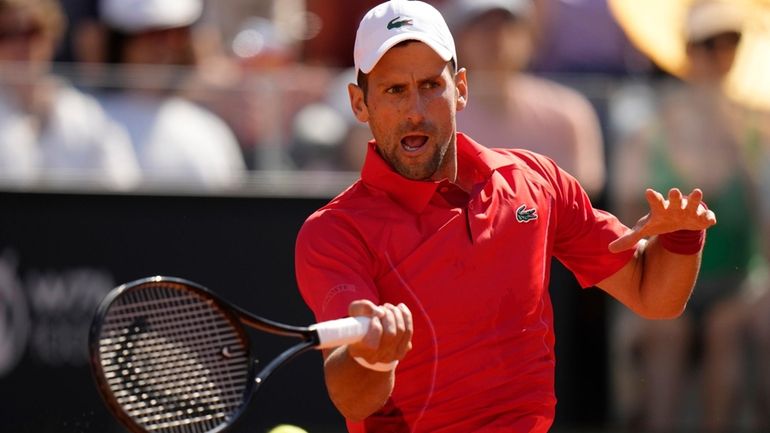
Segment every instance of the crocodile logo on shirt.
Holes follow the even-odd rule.
[[[538,219],[538,216],[535,208],[527,209],[525,204],[521,204],[516,210],[516,220],[520,223],[526,223]]]
[[[402,20],[400,16],[395,18],[388,22],[387,27],[388,30],[399,28],[406,25],[413,25],[413,20],[409,18],[405,18],[403,19]]]

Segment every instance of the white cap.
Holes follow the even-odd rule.
[[[735,32],[741,33],[747,18],[744,10],[734,3],[727,1],[713,1],[712,0],[695,2],[688,13],[685,25],[685,37],[688,42],[699,42],[722,33]]]
[[[175,28],[189,26],[199,19],[203,10],[203,0],[100,0],[100,15],[105,24],[113,29],[129,33],[135,33],[150,30],[155,30]]]
[[[415,0],[392,0],[374,7],[363,18],[357,31],[354,49],[354,61],[357,75],[359,70],[365,73],[369,73],[388,50],[399,43],[408,40],[416,40],[424,43],[431,47],[443,60],[448,61],[454,59],[457,65],[457,58],[454,41],[447,25],[440,12],[429,4]]]

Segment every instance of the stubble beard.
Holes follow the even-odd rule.
[[[439,171],[443,164],[449,145],[449,141],[438,144],[436,148],[432,150],[427,161],[419,165],[406,163],[410,158],[399,158],[403,151],[399,138],[411,132],[416,131],[427,133],[429,137],[436,138],[442,136],[434,125],[425,123],[418,125],[406,125],[399,127],[395,134],[390,136],[396,145],[389,147],[389,151],[378,146],[378,150],[381,155],[397,173],[410,180],[423,181],[430,180]],[[425,146],[431,145],[426,142]]]
[[[434,150],[426,163],[418,166],[403,163],[395,155],[387,158],[393,169],[403,176],[411,180],[423,181],[430,180],[439,169],[441,166],[447,151],[447,145],[444,145]]]

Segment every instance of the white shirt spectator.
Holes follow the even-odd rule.
[[[107,117],[95,99],[62,82],[56,82],[51,88],[51,98],[47,111],[42,115],[35,116],[18,109],[12,98],[0,91],[0,181],[20,185],[28,185],[38,183],[53,183],[59,185],[70,181],[95,183],[106,187],[123,189],[133,186],[140,178],[140,170],[127,133],[121,126]]]
[[[240,181],[244,175],[246,168],[239,146],[232,132],[222,120],[203,108],[182,98],[124,93],[102,95],[101,102],[108,113],[127,128],[146,180],[152,182],[159,182],[218,188],[231,186]]]

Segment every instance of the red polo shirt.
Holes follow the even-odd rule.
[[[553,421],[555,403],[553,318],[548,289],[550,259],[554,255],[575,273],[582,286],[591,286],[616,272],[630,260],[634,251],[611,255],[607,245],[628,229],[612,215],[594,208],[578,182],[545,157],[527,151],[488,149],[458,133],[458,175],[476,184],[469,196],[449,182],[423,182],[409,180],[395,173],[370,144],[361,179],[307,219],[299,234],[296,247],[296,274],[301,294],[319,321],[346,316],[350,301],[366,298],[377,304],[404,302],[414,315],[413,349],[398,365],[393,395],[380,411],[360,423],[347,422],[350,432],[546,432]]]

